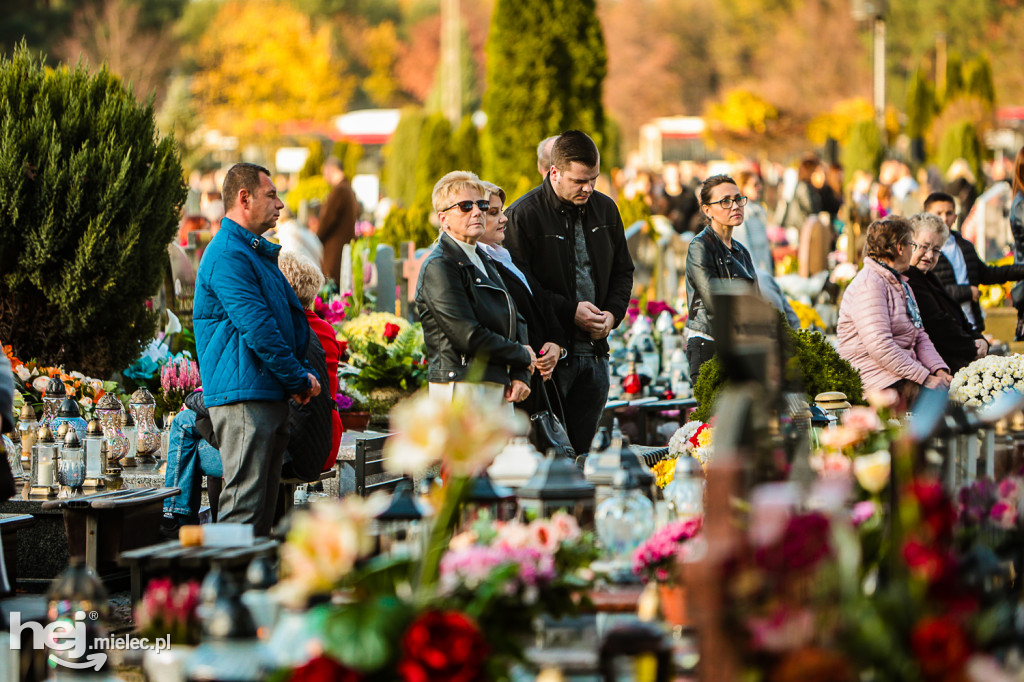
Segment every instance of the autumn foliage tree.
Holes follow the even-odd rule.
[[[335,57],[329,27],[314,28],[309,17],[295,9],[290,3],[273,0],[258,3],[230,0],[223,4],[212,23],[217,29],[206,31],[194,49],[192,56],[198,68],[193,81],[193,93],[198,111],[208,126],[245,137],[264,138],[277,136],[281,124],[294,120],[326,122],[344,111],[355,86],[355,78],[346,74],[346,65]]]

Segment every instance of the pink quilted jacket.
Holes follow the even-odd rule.
[[[838,328],[838,352],[859,371],[865,392],[885,388],[905,378],[921,385],[929,375],[940,369],[949,369],[937,352],[924,329],[914,327],[907,311],[905,293],[902,285],[893,274],[871,258],[865,258],[864,266],[847,288],[840,304]]]

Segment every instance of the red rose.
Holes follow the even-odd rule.
[[[962,670],[971,654],[971,649],[966,636],[957,622],[950,617],[923,617],[915,626],[911,635],[911,645],[925,679],[957,679],[956,673]]]
[[[358,682],[363,678],[358,672],[342,665],[333,659],[324,656],[320,656],[311,660],[302,666],[294,670],[288,678],[288,682]]]
[[[484,679],[484,663],[488,654],[486,643],[476,624],[463,613],[455,611],[433,611],[422,614],[411,624],[402,639],[403,658],[398,665],[398,671],[404,682],[473,682]]]
[[[922,578],[931,583],[937,582],[954,569],[954,560],[948,552],[914,539],[910,539],[903,546],[903,557],[912,574],[918,578]]]
[[[396,324],[392,323],[387,323],[384,328],[383,335],[386,341],[390,342],[394,340],[397,336],[400,331],[400,327]]]
[[[781,539],[773,544],[757,550],[755,557],[758,564],[765,569],[775,572],[798,571],[809,571],[816,567],[820,561],[831,554],[829,520],[820,513],[809,513],[791,517]]]
[[[923,525],[931,532],[931,536],[935,541],[947,542],[952,539],[952,533],[956,518],[956,513],[950,500],[939,482],[928,480],[916,480],[907,487],[911,497],[917,501]]]

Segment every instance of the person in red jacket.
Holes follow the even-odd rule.
[[[342,353],[342,348],[334,328],[312,310],[316,296],[325,283],[325,278],[319,267],[306,257],[295,252],[282,251],[278,260],[279,267],[295,291],[304,309],[312,331],[316,334],[326,354],[327,382],[331,399],[336,401],[338,389],[338,367]],[[334,466],[339,448],[343,429],[341,419],[337,409],[331,412],[332,428],[332,441],[330,454],[322,469],[326,471]]]

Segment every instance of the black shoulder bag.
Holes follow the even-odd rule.
[[[542,382],[541,389],[547,409],[542,410],[531,415],[531,430],[530,439],[533,444],[541,453],[546,455],[548,450],[554,448],[559,455],[575,461],[576,454],[571,444],[564,425],[562,421],[553,411],[548,393],[547,386]]]

